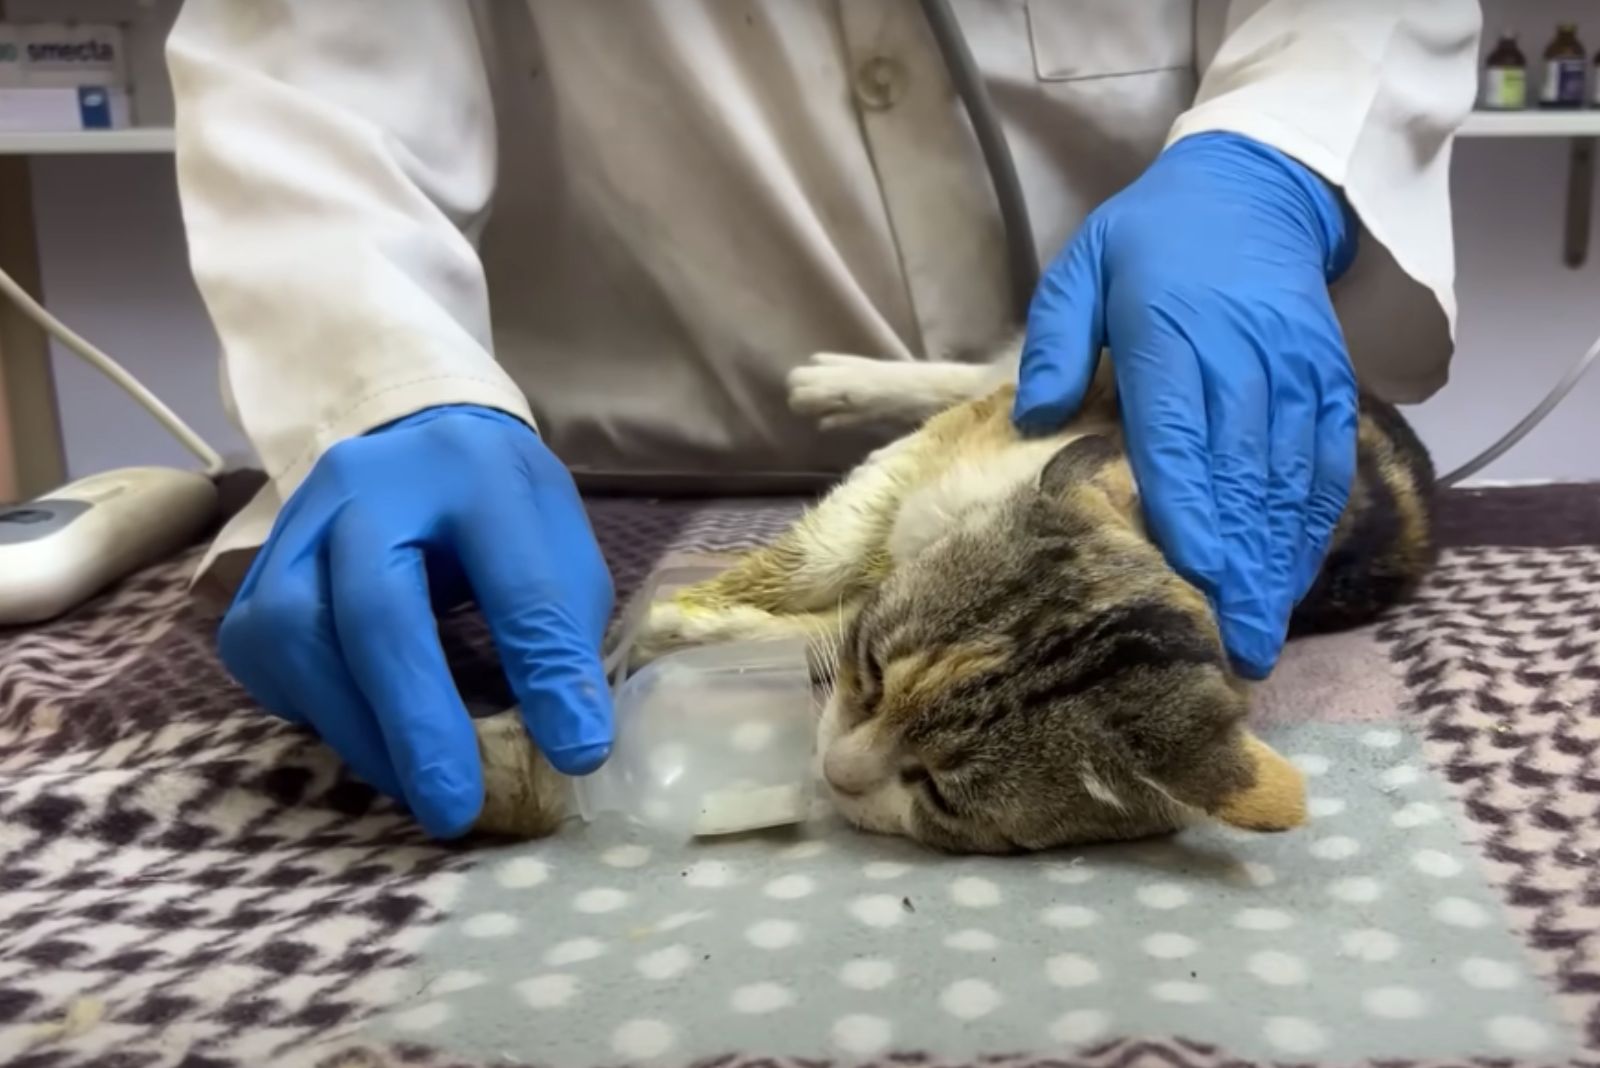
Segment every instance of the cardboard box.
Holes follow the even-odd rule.
[[[22,51],[22,85],[32,88],[73,88],[93,86],[127,90],[128,74],[122,31],[117,25],[82,23],[21,23],[14,26]]]
[[[126,128],[130,123],[128,95],[124,89],[98,86],[81,86],[70,88],[0,87],[0,132],[44,132]]]

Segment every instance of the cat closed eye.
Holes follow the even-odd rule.
[[[915,789],[920,789],[930,804],[948,816],[954,818],[960,815],[928,770],[920,765],[911,765],[900,770],[900,780],[906,786]]]
[[[880,662],[871,652],[865,652],[849,672],[855,693],[853,722],[859,723],[872,717],[883,691],[883,670]]]

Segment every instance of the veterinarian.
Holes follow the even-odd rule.
[[[434,612],[476,596],[535,738],[558,769],[583,774],[607,758],[612,720],[597,650],[613,590],[574,484],[639,493],[813,490],[860,457],[873,438],[821,433],[785,407],[785,373],[819,349],[914,361],[986,346],[1018,324],[995,185],[924,13],[912,0],[630,0],[626,3],[397,0],[188,0],[169,42],[181,198],[196,279],[223,343],[226,400],[270,476],[265,490],[218,537],[202,580],[242,583],[219,632],[223,661],[263,706],[317,730],[367,782],[406,802],[432,834],[454,836],[472,824],[483,794],[473,734],[437,641]],[[1058,423],[1074,410],[1102,343],[1113,355],[1134,466],[1153,533],[1176,567],[1214,598],[1232,658],[1246,676],[1268,673],[1346,497],[1354,462],[1357,377],[1394,401],[1418,401],[1444,383],[1455,315],[1448,163],[1452,133],[1473,103],[1480,11],[1470,0],[1018,0],[953,4],[1015,161],[1036,247],[1049,261],[1032,302],[1015,416],[1024,430]]]

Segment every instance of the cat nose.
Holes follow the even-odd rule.
[[[881,784],[886,777],[886,767],[883,761],[864,746],[845,737],[830,747],[824,759],[823,770],[826,781],[838,793],[853,797],[865,795]]]

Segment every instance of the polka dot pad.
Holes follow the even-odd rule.
[[[417,993],[380,1023],[391,1036],[487,1059],[507,1050],[558,1068],[626,1060],[683,1062],[724,1052],[837,1058],[913,1048],[949,1058],[1023,1050],[1058,1051],[1117,1037],[1186,1037],[1241,1057],[1345,1062],[1364,1058],[1553,1057],[1576,1047],[1540,981],[1533,977],[1470,848],[1460,844],[1450,803],[1407,735],[1371,725],[1315,724],[1275,730],[1270,739],[1308,773],[1313,819],[1307,830],[1271,837],[1208,827],[1168,840],[1026,858],[949,858],[824,822],[803,832],[705,844],[675,843],[615,823],[572,828],[556,839],[485,855],[424,951]]]

